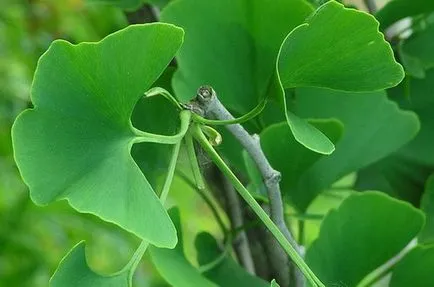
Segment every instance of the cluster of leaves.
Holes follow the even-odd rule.
[[[245,124],[251,132],[259,134],[263,150],[273,167],[282,173],[281,189],[290,214],[296,213],[302,225],[324,198],[337,193],[334,183],[348,174],[357,173],[356,178],[345,187],[350,189],[339,205],[322,218],[320,232],[307,241],[306,262],[326,285],[365,286],[377,278],[378,268],[399,253],[416,236],[419,243],[393,268],[390,286],[431,286],[429,268],[434,256],[433,237],[433,178],[426,184],[434,163],[430,149],[433,143],[430,91],[434,82],[432,43],[433,6],[422,1],[416,5],[405,0],[393,0],[375,15],[381,25],[372,16],[331,1],[317,7],[303,0],[278,1],[176,0],[163,9],[161,16],[162,23],[132,26],[111,35],[99,42],[74,45],[62,40],[54,42],[39,61],[32,87],[33,108],[22,113],[15,122],[13,136],[16,160],[34,203],[45,204],[65,198],[78,212],[93,214],[134,234],[144,242],[122,270],[110,276],[97,275],[86,263],[84,246],[81,242],[65,257],[51,281],[54,286],[130,286],[135,268],[148,244],[152,261],[163,278],[173,286],[269,286],[270,283],[249,274],[234,261],[227,251],[222,252],[215,238],[203,232],[195,239],[200,269],[190,263],[184,251],[179,211],[173,208],[167,215],[162,203],[175,171],[181,141],[190,123],[162,98],[143,99],[143,94],[153,86],[168,87],[169,80],[178,99],[184,103],[191,100],[198,86],[209,84],[214,87],[225,106],[237,115],[243,115],[259,104],[268,102],[261,114]],[[221,129],[223,140],[219,150],[237,172],[248,178],[250,191],[257,199],[266,203],[263,183],[252,160],[230,134]],[[400,42],[392,47],[406,70],[405,80],[395,88],[404,76],[403,69],[394,59],[392,50],[379,31],[407,16],[412,16],[411,37],[393,36]],[[175,54],[178,68],[167,67]],[[128,8],[134,7],[141,1],[130,1]],[[304,242],[304,233],[299,233],[299,241]],[[161,189],[161,202],[155,193]],[[379,190],[360,193],[354,190]]]

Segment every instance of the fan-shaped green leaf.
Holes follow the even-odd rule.
[[[323,221],[318,239],[312,243],[306,254],[306,261],[327,287],[334,284],[340,284],[351,287],[356,285],[368,274],[387,261],[400,251],[417,235],[424,223],[424,216],[420,211],[409,204],[392,198],[380,192],[364,192],[364,193],[352,195],[343,202],[338,209],[330,212]]]
[[[388,90],[389,98],[397,102],[402,109],[414,111],[417,115],[420,121],[420,130],[414,138],[397,152],[359,172],[357,185],[358,189],[374,189],[384,191],[395,197],[409,201],[418,206],[428,177],[434,172],[434,154],[431,149],[434,145],[434,117],[431,115],[434,108],[434,69],[426,70],[426,77],[423,79],[417,79],[409,77],[406,82],[393,89]],[[396,128],[396,122],[394,122],[394,128]]]
[[[321,158],[314,164],[300,177],[297,189],[291,192],[311,195],[304,198],[311,198],[344,176],[370,164],[394,152],[412,139],[417,133],[419,129],[419,123],[416,115],[412,112],[400,110],[394,102],[388,100],[384,92],[364,93],[347,93],[322,89],[305,88],[296,90],[296,100],[293,110],[298,114],[304,117],[315,118],[335,118],[343,123],[345,131],[341,140],[337,143],[336,150],[332,155]],[[309,201],[305,201],[305,209],[309,205]],[[317,104],[320,99],[324,102],[320,105]]]
[[[131,144],[140,141],[158,141],[133,127],[130,118],[136,103],[158,78],[170,61],[182,43],[183,31],[175,26],[164,24],[134,25],[111,35],[97,43],[83,43],[75,46],[65,41],[55,41],[40,59],[32,87],[32,101],[35,107],[24,112],[17,118],[12,131],[16,161],[24,180],[29,187],[32,200],[39,205],[65,198],[79,212],[91,213],[116,224],[157,246],[173,247],[176,243],[176,231],[167,214],[150,185],[130,155]]]
[[[277,64],[277,76],[279,80],[274,82],[282,88],[276,87],[272,92],[286,112],[286,118],[296,140],[308,148],[319,153],[328,154],[333,152],[334,146],[326,137],[313,127],[292,113],[287,108],[284,89],[304,86],[319,87],[348,91],[373,91],[395,86],[401,81],[404,75],[402,67],[394,60],[392,50],[378,29],[378,23],[372,16],[356,10],[347,8],[335,1],[330,1],[323,5],[308,19],[306,23],[295,28],[285,39],[280,49]]]
[[[308,86],[313,87],[323,87],[337,90],[350,91],[374,91],[396,86],[404,77],[403,69],[394,59],[392,49],[378,29],[378,22],[369,14],[345,7],[335,1],[330,1],[318,9],[308,20],[306,24],[300,25],[289,34],[283,43],[279,54],[278,69],[282,86],[288,88]]]

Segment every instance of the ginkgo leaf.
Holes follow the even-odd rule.
[[[338,208],[328,213],[322,223],[318,239],[314,241],[307,251],[305,260],[326,286],[332,286],[336,284],[341,284],[347,286],[356,286],[364,277],[397,254],[417,235],[424,223],[424,217],[421,211],[415,208],[408,203],[391,198],[383,193],[370,191],[352,195],[346,198]]]
[[[370,189],[380,190],[393,196],[410,202],[418,207],[428,177],[434,172],[434,153],[432,152],[434,144],[434,117],[432,116],[434,107],[434,99],[432,91],[434,90],[434,68],[426,71],[425,79],[419,79],[408,77],[405,82],[393,89],[388,90],[388,97],[399,105],[401,109],[414,112],[417,116],[420,122],[420,128],[416,136],[409,142],[396,152],[364,169],[358,171],[357,189],[361,190]],[[399,128],[396,120],[389,120],[394,125],[389,129],[397,131],[395,136],[384,137],[384,139],[390,138],[390,143],[396,142],[396,135],[401,135],[403,130],[401,126]],[[376,142],[384,142],[386,141],[377,139]],[[380,113],[384,113],[382,109]]]
[[[379,24],[374,17],[366,13],[350,8],[346,8],[341,4],[335,1],[329,1],[318,9],[309,19],[306,23],[295,28],[286,38],[281,46],[277,68],[283,88],[290,88],[307,86],[312,87],[321,87],[345,91],[376,91],[396,86],[404,77],[403,67],[395,61],[391,47],[384,39],[384,35],[379,32]]]
[[[77,211],[94,214],[106,221],[112,222],[157,246],[174,247],[177,240],[174,226],[150,185],[130,155],[131,145],[136,142],[159,142],[156,138],[133,127],[131,123],[131,115],[137,102],[159,77],[171,60],[182,43],[183,37],[182,29],[166,24],[134,25],[111,35],[97,43],[83,43],[76,45],[60,40],[54,42],[40,60],[35,75],[31,92],[34,108],[24,111],[17,119],[12,129],[15,158],[23,178],[29,187],[32,200],[37,204],[47,204],[55,200],[66,199]]]
[[[292,108],[298,114],[304,117],[315,118],[336,118],[344,124],[344,132],[342,137],[336,145],[336,150],[332,155],[323,157],[317,161],[299,177],[297,187],[287,191],[291,193],[298,193],[299,203],[303,206],[302,211],[304,211],[315,196],[330,186],[336,181],[352,172],[356,171],[393,153],[410,141],[418,133],[420,126],[417,115],[413,112],[402,110],[392,101],[388,99],[385,92],[359,93],[353,93],[334,91],[326,89],[310,88],[301,88],[296,91],[297,101]],[[316,104],[320,98],[324,99],[324,103],[320,105]]]
[[[304,147],[297,142],[291,133],[290,129],[286,123],[282,122],[268,126],[260,135],[262,149],[273,167],[280,172],[282,176],[282,180],[280,184],[282,192],[289,201],[299,210],[304,210],[306,206],[315,196],[303,191],[297,192],[298,183],[303,174],[324,155],[314,152]],[[344,132],[344,128],[341,122],[335,119],[329,119],[325,120],[309,120],[309,123],[326,135],[336,144],[339,140]],[[289,160],[281,154],[291,154],[291,160]]]
[[[334,1],[330,1],[323,5],[303,24],[294,29],[283,42],[278,55],[276,76],[280,80],[273,83],[277,84],[271,92],[277,99],[285,111],[287,121],[296,140],[308,148],[319,153],[328,154],[333,152],[334,146],[322,133],[287,109],[285,94],[285,89],[300,87],[320,87],[345,91],[372,91],[384,89],[397,85],[404,77],[403,69],[394,59],[392,49],[378,29],[379,24],[371,15],[352,9],[346,8],[341,4]]]

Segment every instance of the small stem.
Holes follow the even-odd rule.
[[[183,110],[183,108],[175,97],[169,92],[163,88],[159,87],[156,87],[152,88],[145,93],[146,98],[160,95],[167,99],[168,101],[180,110]]]
[[[200,273],[204,273],[213,269],[219,265],[226,257],[227,255],[231,250],[232,237],[229,236],[226,240],[223,252],[216,257],[215,259],[208,263],[199,267],[198,269]]]
[[[204,190],[205,189],[205,185],[196,155],[192,136],[190,132],[187,132],[184,139],[185,141],[187,153],[189,159],[190,165],[196,185],[196,188],[200,190]]]
[[[197,114],[193,114],[193,119],[197,122],[204,124],[214,125],[218,125],[239,124],[248,121],[253,118],[260,114],[266,105],[267,101],[268,100],[264,99],[254,108],[243,116],[236,118],[221,120],[214,120],[205,118]]]
[[[146,241],[142,241],[137,249],[128,263],[124,268],[124,269],[128,269],[129,279],[130,285],[132,285],[133,276],[137,267],[139,264],[149,245],[150,244]]]
[[[172,155],[168,168],[168,172],[163,185],[162,191],[160,195],[160,201],[163,205],[167,198],[168,193],[173,180],[175,170],[177,161],[179,154],[181,143],[182,142],[178,142],[173,148]],[[135,271],[141,259],[146,251],[149,244],[147,241],[142,241],[141,243],[130,260],[127,264],[122,270],[128,269],[129,275],[129,280],[131,286],[132,284],[132,279]]]
[[[182,142],[178,142],[173,148],[172,156],[169,165],[167,175],[165,181],[163,185],[162,191],[160,195],[160,200],[162,204],[164,204],[167,198],[173,179],[176,167],[177,161],[179,154],[181,143]]]
[[[188,129],[190,123],[191,117],[191,112],[185,110],[180,112],[180,120],[181,124],[180,129],[178,133],[170,136],[150,133],[139,130],[133,127],[131,128],[136,136],[134,139],[134,143],[140,143],[145,142],[165,144],[176,144],[182,140]]]
[[[211,127],[209,126],[203,125],[205,126],[201,126],[202,130],[207,136],[209,139],[210,143],[214,146],[216,146],[220,145],[222,141],[222,137],[220,133]]]
[[[325,287],[325,285],[321,282],[307,265],[298,253],[285,237],[279,229],[268,216],[239,180],[214,149],[208,141],[198,125],[194,123],[191,127],[193,136],[199,143],[222,172],[231,182],[240,195],[252,209],[276,239],[293,261],[299,268],[312,286],[316,286]]]

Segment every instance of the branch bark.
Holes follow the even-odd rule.
[[[226,125],[226,127],[241,144],[252,158],[260,172],[267,190],[268,197],[270,202],[270,216],[273,221],[279,228],[289,242],[299,251],[298,245],[286,225],[284,218],[284,209],[279,184],[281,177],[280,173],[274,169],[272,167],[262,150],[258,135],[251,135],[239,124]],[[220,120],[232,120],[234,118],[218,99],[214,90],[209,87],[201,87],[198,91],[198,99],[200,106],[204,111],[206,116],[210,115]]]
[[[231,184],[226,178],[222,176],[223,186],[226,197],[226,201],[230,219],[231,221],[232,229],[235,230],[242,227],[244,223],[244,219],[240,201],[237,193]],[[244,230],[241,230],[238,234],[234,239],[234,248],[236,251],[238,258],[240,262],[249,273],[255,275],[255,268],[253,260],[251,253],[250,246],[247,236]]]
[[[226,127],[234,136],[246,150],[252,158],[260,172],[267,190],[267,194],[269,199],[270,215],[271,220],[274,222],[286,238],[297,251],[300,255],[300,248],[287,227],[284,218],[284,207],[281,195],[279,183],[281,178],[281,176],[279,172],[272,168],[261,148],[259,137],[258,135],[251,135],[239,124],[226,125]],[[202,109],[206,117],[211,117],[220,120],[233,120],[234,118],[218,99],[214,90],[211,87],[205,86],[198,89],[197,102],[200,109]],[[298,276],[298,281],[303,280],[303,277]],[[299,281],[297,285],[303,285]],[[280,262],[285,266],[284,262]]]
[[[200,161],[201,171],[206,180],[208,187],[229,218],[232,230],[236,230],[244,225],[243,207],[235,190],[218,168],[211,162],[204,163],[203,161]],[[232,244],[237,258],[242,266],[251,274],[256,274],[255,263],[252,256],[249,239],[243,229],[234,240]],[[225,239],[227,234],[225,232]]]

